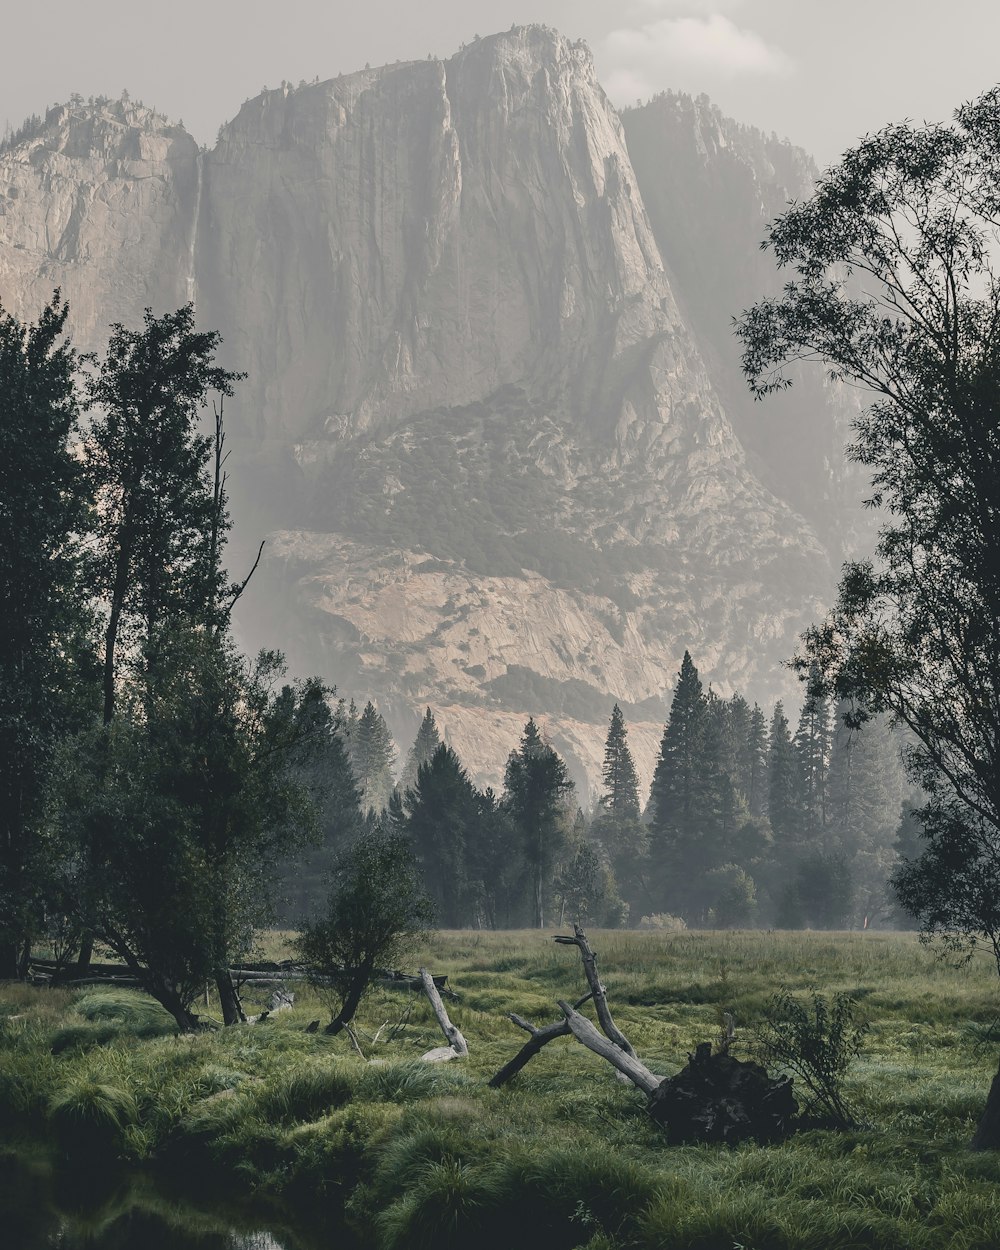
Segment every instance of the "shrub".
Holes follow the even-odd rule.
[[[843,1078],[851,1061],[859,1055],[868,1026],[855,1020],[855,998],[848,993],[835,994],[829,1004],[825,996],[814,990],[810,993],[811,1007],[786,990],[781,990],[768,1001],[765,1023],[758,1027],[756,1042],[760,1057],[765,1064],[777,1064],[801,1079],[805,1087],[808,1101],[813,1110],[841,1127],[854,1126],[855,1118],[845,1103],[842,1091]]]

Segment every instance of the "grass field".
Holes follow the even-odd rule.
[[[71,1170],[137,1168],[191,1188],[248,1192],[292,1207],[303,1221],[320,1220],[379,1250],[513,1247],[685,1250],[834,1250],[860,1247],[968,1250],[1000,1247],[1000,1157],[966,1149],[1000,1052],[996,972],[985,960],[957,970],[941,963],[911,935],[787,933],[590,933],[617,1020],[648,1067],[667,1076],[680,1068],[696,1043],[716,1037],[722,1011],[732,1011],[747,1043],[777,987],[853,992],[870,1027],[864,1053],[849,1072],[846,1091],[864,1126],[849,1132],[809,1131],[773,1147],[669,1147],[644,1112],[644,1099],[571,1038],[552,1042],[507,1089],[489,1090],[487,1080],[526,1040],[505,1014],[512,1011],[541,1024],[557,1019],[556,997],[577,998],[585,988],[576,948],[555,945],[551,933],[439,933],[414,950],[408,963],[446,973],[461,998],[448,1009],[470,1043],[470,1058],[441,1066],[420,1064],[419,1055],[443,1039],[423,998],[377,990],[359,1016],[368,1064],[352,1052],[348,1040],[304,1032],[306,1023],[328,1014],[312,991],[300,991],[295,1007],[260,1025],[177,1037],[171,1022],[152,1001],[129,991],[0,989],[0,1121],[25,1136],[46,1137]],[[268,954],[281,954],[281,935],[270,935]],[[408,1019],[388,1038],[408,1006]]]

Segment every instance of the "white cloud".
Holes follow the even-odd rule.
[[[716,77],[759,76],[784,76],[792,71],[793,63],[785,52],[767,43],[755,32],[739,28],[725,15],[715,11],[706,17],[691,16],[664,17],[633,28],[622,28],[612,31],[604,41],[605,86],[612,99],[630,100],[690,81],[692,71]]]

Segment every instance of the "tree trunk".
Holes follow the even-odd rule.
[[[438,1061],[448,1058],[468,1056],[469,1051],[466,1040],[459,1029],[451,1021],[432,978],[426,969],[420,968],[419,973],[424,991],[429,1001],[448,1044],[448,1048],[439,1048],[440,1051],[451,1049],[452,1054],[448,1055],[435,1051],[427,1052],[422,1058],[429,1061]]]
[[[76,964],[77,973],[86,973],[90,968],[92,957],[94,942],[94,935],[92,930],[88,929],[84,929],[81,938],[81,942]]]
[[[244,1023],[248,1020],[228,967],[215,971],[215,981],[219,996],[224,1024],[228,1026],[238,1023]]]
[[[984,1109],[973,1138],[970,1144],[973,1150],[1000,1150],[1000,1067],[998,1073],[994,1076]]]
[[[373,969],[369,965],[365,965],[357,970],[345,996],[340,1010],[336,1016],[325,1029],[326,1035],[336,1035],[352,1022],[362,999],[372,977]]]
[[[15,980],[19,979],[18,943],[13,939],[0,943],[0,980]]]

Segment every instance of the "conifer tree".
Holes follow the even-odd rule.
[[[439,923],[445,928],[458,928],[470,924],[472,904],[467,846],[476,835],[480,814],[479,796],[455,753],[448,745],[440,744],[430,760],[418,768],[416,785],[407,791],[405,801],[408,812],[407,829],[423,873],[425,887],[436,906]]]
[[[424,764],[428,763],[442,742],[432,710],[427,707],[414,741],[408,753],[398,788],[404,793],[416,784],[418,769]]]
[[[560,853],[567,840],[567,827],[570,817],[569,806],[574,789],[564,762],[542,738],[533,718],[527,722],[517,749],[509,756],[505,772],[504,802],[521,834],[524,859],[531,879],[532,921],[534,927],[543,928],[545,900]]]
[[[745,792],[751,819],[758,822],[765,821],[768,817],[768,742],[767,725],[763,710],[755,703],[751,712],[746,749],[746,759],[745,774],[748,788]]]
[[[392,768],[395,758],[395,749],[387,725],[370,699],[361,714],[351,726],[349,717],[348,748],[352,766],[361,794],[362,809],[377,815],[387,807],[393,790]]]
[[[786,850],[797,846],[801,840],[803,813],[803,780],[798,757],[791,738],[789,724],[780,701],[775,706],[771,722],[768,747],[768,808],[770,821],[777,845]]]
[[[704,751],[706,724],[706,701],[698,674],[689,653],[685,651],[652,782],[648,814],[649,824],[651,884],[655,899],[661,907],[668,904],[673,909],[684,903],[685,883],[678,878],[682,857],[682,847],[700,834],[706,804],[704,766]]]
[[[832,719],[830,701],[823,693],[811,691],[804,700],[794,740],[803,780],[803,832],[815,840],[826,826],[829,815],[829,771],[832,742]]]
[[[627,742],[627,731],[620,707],[616,702],[613,709],[605,745],[603,770],[604,792],[600,800],[602,810],[615,820],[621,822],[638,820],[640,813],[638,793],[638,780],[632,755]]]

